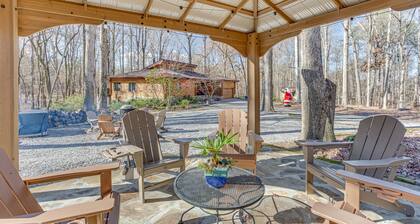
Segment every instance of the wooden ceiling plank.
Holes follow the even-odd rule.
[[[277,14],[278,15],[288,22],[289,24],[294,22],[294,20],[292,19],[278,7],[270,0],[264,0],[264,2],[272,8]]]
[[[18,0],[18,4],[17,9],[19,13],[26,12],[36,12],[40,18],[47,18],[52,15],[60,15],[68,20],[67,24],[76,23],[81,19],[97,20],[99,22],[110,21],[147,26],[152,27],[201,34],[223,39],[241,42],[246,46],[247,37],[246,33],[226,29],[222,31],[216,27],[190,22],[181,23],[179,20],[150,15],[146,18],[142,13],[113,9],[89,4],[86,10],[83,4],[75,2],[71,2],[63,0]],[[49,24],[40,24],[40,28]],[[18,18],[24,20],[26,18]]]
[[[278,3],[274,4],[277,8],[282,8],[291,4],[300,0],[285,0],[283,1],[282,1]],[[263,15],[274,11],[274,9],[273,8],[269,6],[269,7],[263,9],[258,12],[259,17],[261,15]]]
[[[249,1],[247,0],[242,0],[237,7],[233,10],[231,12],[228,17],[225,18],[223,22],[219,25],[219,29],[224,29],[224,28],[238,12],[238,11],[242,9],[244,5]]]
[[[214,7],[224,9],[230,11],[232,11],[236,9],[238,7],[224,3],[214,0],[197,0],[198,3],[209,5]],[[237,12],[248,16],[253,16],[253,12],[249,10],[245,9],[242,8]]]
[[[184,22],[189,13],[196,1],[197,0],[190,0],[190,1],[187,7],[184,11],[179,20],[182,22]]]

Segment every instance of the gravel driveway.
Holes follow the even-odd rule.
[[[32,176],[45,173],[106,162],[107,160],[99,153],[104,149],[114,146],[118,144],[118,140],[105,139],[98,141],[96,139],[97,133],[86,132],[88,125],[82,124],[59,128],[49,129],[48,136],[35,138],[20,138],[20,169],[22,176]],[[169,112],[165,124],[168,131],[165,135],[171,137],[183,137],[198,138],[205,137],[216,129],[217,125],[217,113],[223,109],[232,108],[238,108],[246,110],[246,101],[234,100],[219,103],[209,106],[182,111]],[[277,112],[261,114],[261,133],[266,143],[275,143],[295,140],[299,138],[301,122],[300,111],[297,109],[280,107],[276,108]],[[367,116],[365,115],[351,115],[338,113],[335,122],[336,133],[351,133],[355,131],[360,120]],[[177,146],[171,143],[163,142],[162,149],[164,153],[173,153],[178,152]],[[407,127],[420,127],[420,122],[411,120],[402,120]],[[198,154],[197,150],[190,149],[190,154]]]

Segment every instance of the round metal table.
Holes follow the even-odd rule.
[[[205,212],[217,216],[217,224],[219,221],[219,216],[233,213],[232,220],[239,219],[241,223],[244,223],[251,218],[255,224],[254,218],[250,213],[246,211],[246,208],[259,202],[263,197],[265,192],[265,188],[260,178],[245,170],[233,167],[229,172],[227,184],[223,187],[218,189],[208,185],[205,179],[204,172],[197,168],[193,168],[180,173],[177,177],[174,183],[174,190],[177,196],[193,206],[182,214],[179,223],[183,223],[183,218],[185,214],[195,208],[199,208]],[[211,213],[207,210],[215,211],[215,213]],[[224,211],[224,214],[219,212]]]

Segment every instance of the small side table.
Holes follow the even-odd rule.
[[[177,196],[193,206],[182,214],[179,223],[183,223],[183,216],[194,208],[199,208],[206,213],[217,216],[217,224],[219,221],[219,216],[233,213],[232,220],[238,219],[244,224],[248,219],[252,219],[255,224],[255,218],[245,209],[260,201],[263,197],[265,192],[265,188],[260,178],[245,170],[233,167],[229,172],[228,183],[222,188],[215,188],[208,185],[205,179],[204,172],[196,167],[185,171],[179,174],[174,183],[174,190]],[[215,213],[211,213],[206,210],[216,211]]]

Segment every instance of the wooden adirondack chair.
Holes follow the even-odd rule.
[[[140,152],[133,155],[139,176],[139,191],[140,199],[145,202],[144,194],[145,190],[151,190],[167,184],[172,183],[175,178],[171,178],[161,182],[145,187],[144,178],[168,171],[175,168],[179,168],[180,172],[185,170],[185,162],[188,152],[190,140],[188,139],[169,139],[179,145],[180,153],[180,158],[163,158],[161,150],[159,138],[164,138],[160,136],[159,137],[155,124],[154,116],[150,113],[142,110],[135,110],[126,114],[123,118],[123,122],[125,130],[125,134],[128,144],[136,146],[141,149]]]
[[[22,179],[5,152],[0,148],[0,223],[10,224],[17,223],[55,223],[68,222],[83,219],[89,224],[107,223],[111,224],[118,223],[119,217],[119,205],[120,199],[118,193],[112,192],[112,188],[111,171],[119,168],[119,164],[115,163],[77,169],[39,176],[38,177]],[[100,200],[77,204],[57,209],[46,211],[43,210],[29,190],[28,185],[65,180],[95,175],[100,175],[101,189],[101,196]]]
[[[155,125],[156,123],[156,128],[159,130],[165,131],[166,129],[164,127],[164,123],[166,119],[166,110],[161,110],[163,111],[159,111],[156,115],[156,120]]]
[[[238,167],[250,170],[255,174],[256,172],[256,154],[260,151],[263,141],[262,137],[249,130],[248,131],[247,114],[241,110],[237,109],[227,109],[219,113],[219,120],[218,131],[237,133],[238,143],[234,145],[230,145],[225,147],[221,156],[226,157],[231,157],[234,161],[234,165]]]
[[[401,144],[406,130],[403,124],[395,118],[385,115],[379,115],[366,118],[360,122],[357,133],[353,142],[330,142],[308,141],[297,141],[296,143],[303,147],[306,164],[306,193],[312,193],[316,192],[327,197],[326,195],[316,189],[313,184],[314,175],[325,182],[341,190],[344,190],[344,180],[336,176],[336,170],[331,169],[314,164],[314,158],[313,154],[316,149],[324,149],[351,147],[351,151],[349,160],[343,162],[346,170],[380,179],[385,179],[389,181],[393,181],[396,175],[396,171],[399,166],[410,159],[406,157],[401,157],[406,148]],[[377,197],[369,191],[362,191],[362,201],[380,206],[387,209],[401,212],[409,216],[414,215],[414,210],[411,206],[399,203],[398,201],[390,202]],[[390,171],[386,172],[389,167]]]
[[[359,211],[360,207],[361,192],[368,190],[376,194],[378,198],[382,198],[387,201],[394,202],[398,199],[403,199],[420,205],[420,192],[410,189],[394,183],[392,183],[367,176],[354,173],[342,170],[337,171],[337,175],[345,179],[345,197],[343,202],[338,202],[334,205],[329,204],[315,203],[312,208],[312,212],[317,215],[323,217],[326,221],[323,223],[328,224],[336,223],[339,224],[351,224],[355,223],[366,224],[372,224],[375,223],[369,220]]]
[[[97,138],[97,140],[99,140],[104,136],[110,136],[113,138],[120,136],[122,127],[121,128],[121,123],[114,123],[111,115],[104,114],[100,114],[98,117],[98,125],[100,132],[100,133]]]

